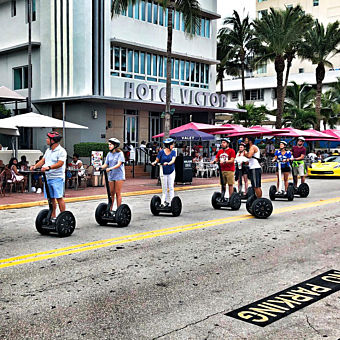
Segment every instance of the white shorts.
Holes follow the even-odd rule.
[[[298,168],[293,166],[292,168],[293,172],[293,176],[298,176],[302,177],[305,176],[305,165],[303,164],[299,164]]]

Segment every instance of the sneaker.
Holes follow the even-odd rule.
[[[165,202],[164,206],[165,204],[165,207],[168,207],[170,204],[167,202]]]
[[[163,205],[163,202],[160,206],[160,208],[165,208],[166,207],[165,202]]]
[[[41,194],[42,193],[42,189],[40,188],[39,187],[36,191],[37,194]]]

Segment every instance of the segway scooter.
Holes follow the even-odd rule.
[[[294,190],[294,195],[303,198],[309,197],[308,196],[310,192],[310,189],[307,183],[302,183],[297,187],[295,187],[294,183],[295,182],[298,183],[298,177],[293,175],[294,182],[293,182],[292,184],[290,181],[289,186],[292,186]]]
[[[240,188],[241,188],[239,192],[237,193],[240,195],[241,199],[241,201],[246,201],[247,199],[255,194],[254,190],[250,185],[248,188],[247,193],[244,193],[243,190],[243,179],[241,169],[242,171],[242,163],[244,162],[240,162],[240,164],[236,159],[236,164],[238,168],[238,182],[239,180],[241,185]]]
[[[49,209],[44,209],[40,211],[36,218],[35,225],[38,232],[43,235],[47,235],[51,233],[57,233],[59,237],[66,237],[71,235],[74,231],[76,225],[76,221],[74,216],[72,212],[66,211],[60,212],[56,219],[52,219],[52,214],[53,208],[52,201],[49,188],[47,184],[46,173],[41,171],[24,171],[27,173],[42,173],[43,178],[44,182],[45,191],[48,201]]]
[[[293,201],[294,199],[294,187],[288,185],[287,192],[284,191],[284,186],[281,174],[282,174],[281,169],[281,163],[282,162],[278,161],[279,185],[278,191],[275,185],[270,186],[269,195],[270,198],[273,202],[275,199],[286,199],[289,201]]]
[[[111,210],[112,203],[112,199],[109,186],[108,175],[106,170],[101,170],[104,174],[108,200],[108,203],[100,203],[96,209],[95,214],[95,218],[98,224],[105,227],[108,223],[113,224],[117,224],[118,227],[127,227],[131,220],[131,212],[130,207],[126,204],[122,204],[118,207],[116,211]]]
[[[218,162],[220,180],[221,184],[221,192],[214,192],[214,193],[211,200],[212,205],[214,209],[229,208],[232,210],[239,210],[241,205],[241,199],[240,195],[236,192],[235,191],[235,187],[233,193],[227,200],[225,197],[225,188],[226,188],[222,174],[220,162]]]
[[[181,199],[177,196],[173,197],[171,201],[170,205],[162,207],[161,204],[161,199],[158,195],[154,195],[151,200],[150,203],[150,208],[151,212],[154,216],[158,216],[160,213],[165,214],[172,214],[172,216],[176,217],[180,215],[182,210],[182,204]],[[163,172],[162,164],[159,163],[160,177],[161,183],[164,181]]]
[[[309,197],[308,196],[310,192],[310,189],[307,183],[302,183],[297,187],[294,186],[294,183],[289,183],[289,186],[293,188],[294,190],[294,195],[303,198]]]

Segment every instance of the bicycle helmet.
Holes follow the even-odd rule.
[[[286,146],[287,146],[287,142],[283,140],[281,142],[280,140],[280,145],[281,143],[284,144]]]
[[[168,138],[164,140],[163,143],[165,147],[170,147],[171,144],[174,144],[175,140],[174,142],[174,139],[170,138]]]
[[[224,142],[230,143],[230,139],[225,137],[223,137],[222,139],[221,137],[221,142],[226,141]]]
[[[305,138],[301,136],[297,138],[299,139],[297,140],[300,140],[304,142],[305,142]]]
[[[52,147],[52,145],[60,142],[62,138],[62,136],[59,132],[55,131],[51,131],[47,133],[47,136],[50,140],[50,147]],[[52,144],[52,139],[55,142],[53,143]]]
[[[114,149],[113,150],[119,147],[120,145],[120,141],[116,138],[111,138],[107,141],[111,144],[114,145]]]

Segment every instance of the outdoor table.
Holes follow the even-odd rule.
[[[67,171],[70,171],[72,174],[72,178],[74,178],[75,182],[74,189],[77,190],[78,190],[79,186],[79,177],[78,175],[79,171],[84,171],[85,175],[86,173],[86,169],[80,169],[73,167],[69,167],[68,166]]]
[[[32,177],[34,172],[26,170],[19,170],[18,168],[18,172],[24,175],[28,175],[28,192],[33,192],[32,189]]]

